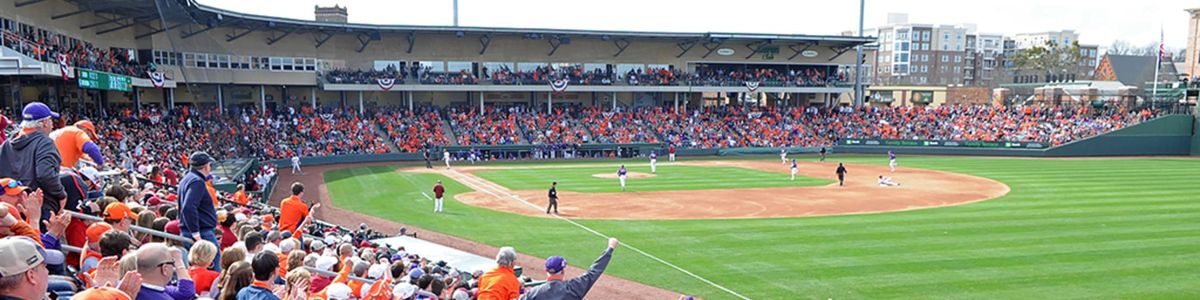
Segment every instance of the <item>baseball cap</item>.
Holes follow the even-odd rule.
[[[181,234],[180,220],[170,220],[166,225],[164,229],[167,232],[173,234]]]
[[[99,242],[99,241],[103,234],[112,229],[111,225],[103,222],[95,222],[88,226],[86,233],[87,241],[92,242]]]
[[[392,291],[393,297],[400,299],[406,299],[412,296],[416,292],[417,288],[416,286],[409,283],[400,283],[395,286]]]
[[[88,167],[80,168],[79,173],[82,175],[88,180],[94,182],[99,181],[100,177],[99,171],[93,167]]]
[[[422,269],[418,268],[414,268],[410,273],[410,276],[411,280],[415,282],[417,280],[422,276],[425,275],[425,274]]]
[[[332,283],[327,288],[326,295],[328,299],[333,300],[343,300],[350,299],[352,290],[349,286],[343,283]]]
[[[74,300],[132,300],[129,296],[123,292],[115,288],[109,287],[95,287],[83,291],[74,295],[71,299]]]
[[[10,178],[2,178],[0,181],[0,186],[3,186],[5,194],[9,196],[16,196],[26,191],[27,187],[23,185],[20,181]]]
[[[213,158],[205,152],[201,151],[197,151],[192,153],[189,158],[190,165],[195,167],[196,166],[202,166],[212,162]]]
[[[115,202],[108,205],[105,209],[104,220],[117,221],[127,218],[133,220],[135,219],[134,215],[132,211],[125,203],[121,202]]]
[[[329,256],[322,256],[317,259],[315,266],[317,269],[325,271],[331,271],[333,266],[337,264],[337,258]]]
[[[21,236],[11,236],[0,239],[0,277],[12,276],[23,273],[46,261],[46,256],[45,251],[32,240],[27,237]]]
[[[561,256],[551,256],[546,260],[545,265],[546,271],[549,273],[558,273],[563,271],[567,265],[567,262],[565,258]]]
[[[93,140],[96,139],[96,129],[94,125],[91,121],[87,120],[80,120],[73,125],[82,129],[86,129],[86,131]]]
[[[52,111],[46,104],[39,102],[32,102],[24,106],[22,114],[23,120],[28,121],[34,121],[41,120],[48,117],[57,118],[61,116],[57,113]]]

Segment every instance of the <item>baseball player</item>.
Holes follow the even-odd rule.
[[[787,164],[788,160],[787,159],[787,151],[786,147],[781,147],[780,150],[780,154],[781,160],[783,164]]]
[[[844,178],[847,173],[848,173],[846,169],[843,164],[839,162],[839,164],[836,170],[836,173],[838,177],[839,182],[839,186],[843,186],[844,184]]]
[[[669,162],[674,162],[675,160],[675,155],[676,149],[674,145],[670,145],[668,150],[669,154]]]
[[[794,181],[798,172],[798,168],[797,163],[795,159],[792,159],[791,164],[791,180]]]
[[[432,169],[431,159],[431,155],[429,149],[425,149],[423,152],[423,156],[426,163],[426,168],[428,169]]]
[[[546,214],[550,214],[552,207],[554,214],[558,215],[557,206],[558,208],[557,202],[558,198],[556,188],[556,182],[552,182],[552,185],[548,192],[549,203],[547,209]]]
[[[624,165],[622,164],[619,169],[618,171],[618,175],[621,188],[621,191],[625,191],[626,187],[627,170],[626,169]]]
[[[433,188],[433,191],[435,195],[435,212],[443,212],[443,197],[445,190],[442,183],[439,179]]]
[[[896,156],[892,150],[888,150],[889,165],[890,169],[893,174],[897,165]]]
[[[649,156],[650,160],[650,165],[652,173],[653,174],[657,173],[656,172],[656,168],[657,156],[656,151],[652,151]]]
[[[820,162],[824,162],[826,158],[827,153],[827,149],[824,147],[823,146],[820,150]]]
[[[443,156],[444,161],[447,169],[450,169],[450,164],[451,156],[449,152],[449,151],[444,149]]]
[[[899,183],[894,181],[889,177],[884,176],[880,175],[878,179],[879,186],[885,186],[883,187],[892,186],[898,186],[901,184]]]
[[[297,154],[291,158],[292,172],[292,174],[302,173],[301,167],[300,164],[300,158]]]

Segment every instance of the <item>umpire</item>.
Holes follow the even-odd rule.
[[[552,207],[554,214],[558,215],[557,206],[557,200],[558,198],[556,188],[557,182],[552,182],[552,185],[548,193],[549,203],[546,214],[550,214]]]
[[[836,172],[839,182],[839,186],[843,186],[844,180],[844,178],[847,173],[847,171],[843,164],[839,162],[839,164],[836,170]]]

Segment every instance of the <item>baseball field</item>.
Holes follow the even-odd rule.
[[[793,181],[778,157],[688,160],[672,163],[661,161],[654,175],[645,160],[494,163],[427,170],[423,166],[397,165],[333,169],[323,174],[329,198],[336,207],[495,246],[515,246],[518,252],[539,257],[562,254],[573,266],[586,268],[600,251],[605,235],[620,238],[626,248],[619,249],[605,274],[708,299],[832,299],[922,298],[937,299],[1200,299],[1200,158],[1031,159],[963,157],[901,157],[901,168],[890,174],[883,156],[840,156],[820,164],[812,156],[802,158],[801,174]],[[546,191],[551,181],[559,182],[561,218],[544,214]],[[448,196],[445,213],[433,214],[430,188],[438,179],[445,183]],[[839,187],[833,173],[837,162],[845,162],[851,175],[845,187]],[[623,162],[631,173],[627,192],[621,192],[614,174]],[[898,187],[880,187],[874,180],[882,174],[902,183]]]

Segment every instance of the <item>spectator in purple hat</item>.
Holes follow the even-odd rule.
[[[566,259],[560,256],[552,256],[546,260],[545,266],[548,274],[546,283],[531,289],[519,299],[584,299],[587,293],[605,270],[610,260],[612,252],[618,245],[618,239],[610,238],[606,249],[602,254],[591,266],[586,274],[564,281],[564,271],[567,265]]]
[[[25,183],[29,189],[43,191],[42,220],[47,220],[51,214],[59,212],[67,198],[67,194],[59,178],[59,166],[61,159],[54,141],[47,136],[53,129],[55,120],[60,115],[41,102],[31,102],[23,108],[23,120],[20,124],[21,129],[17,136],[5,142],[0,148],[0,167],[0,177],[13,178]],[[41,220],[36,222],[42,224]]]

